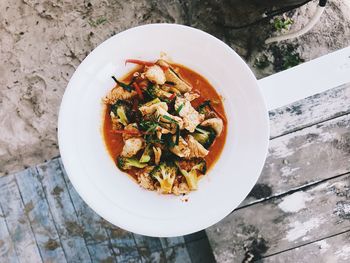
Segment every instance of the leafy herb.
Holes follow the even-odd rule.
[[[176,112],[178,115],[184,106],[184,103],[183,103],[177,108]]]
[[[178,124],[176,126],[176,136],[175,145],[178,145],[179,143],[180,132],[180,128]]]
[[[120,86],[125,90],[129,92],[130,92],[134,89],[133,87],[129,85],[119,81],[113,76],[112,75],[112,79]]]
[[[280,32],[283,30],[289,30],[290,27],[294,22],[291,18],[287,17],[284,17],[280,18],[275,18],[273,22],[273,25],[276,30]]]
[[[172,123],[174,123],[178,125],[178,122],[173,119],[170,117],[166,115],[163,115],[162,117]]]

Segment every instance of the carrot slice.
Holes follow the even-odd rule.
[[[152,66],[156,64],[153,62],[145,61],[134,59],[127,59],[125,62],[125,64],[130,63],[141,65],[148,66]]]
[[[139,85],[135,82],[134,81],[133,85],[135,88],[135,89],[139,96],[142,101],[144,99],[142,91]]]

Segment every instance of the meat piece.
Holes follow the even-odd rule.
[[[219,118],[211,118],[206,120],[201,123],[202,126],[208,126],[212,128],[216,133],[218,137],[221,133],[223,129],[223,121]]]
[[[152,66],[148,67],[147,66],[145,73],[146,78],[150,81],[154,83],[162,85],[165,83],[166,79],[165,75],[161,67],[157,65]]]
[[[179,139],[179,144],[174,146],[175,147],[170,148],[170,151],[176,155],[183,158],[188,158],[191,152],[189,147],[186,141],[180,136]],[[175,143],[176,137],[176,136],[173,136],[173,140]]]
[[[114,88],[107,94],[108,95],[104,98],[104,102],[107,104],[112,104],[116,103],[117,100],[127,100],[132,98],[136,96],[138,94],[134,90],[130,92],[123,89],[123,88],[119,86]]]
[[[164,102],[160,102],[147,106],[145,105],[140,107],[139,110],[141,111],[142,115],[148,115],[153,114],[156,110],[160,108],[164,110],[164,111],[168,111],[168,107],[166,103]]]
[[[143,138],[138,138],[138,137],[136,138],[130,138],[126,140],[122,151],[121,156],[126,157],[131,157],[135,155],[143,148],[144,148],[145,143]]]
[[[192,87],[181,78],[173,69],[165,60],[160,59],[160,60],[157,61],[157,64],[164,68],[167,68],[164,72],[166,80],[167,81],[172,82],[175,84],[175,88],[181,92],[181,93],[185,93],[191,91],[192,89]]]
[[[167,134],[171,132],[167,129],[159,126],[156,128],[156,134],[158,139],[160,140],[162,136],[162,134]]]
[[[185,99],[180,97],[176,97],[175,106],[175,110],[179,110],[179,113],[178,111],[179,116],[183,118],[184,128],[188,130],[190,132],[194,132],[195,128],[204,120],[204,115],[200,114],[194,109],[189,101]],[[181,109],[179,108],[182,107]]]
[[[140,186],[146,189],[151,190],[155,190],[154,184],[152,179],[150,175],[150,172],[153,170],[154,166],[148,166],[142,170],[143,171],[139,173],[138,176],[137,180]]]
[[[202,158],[208,155],[209,151],[204,148],[192,135],[188,135],[186,138],[186,141],[190,150],[190,152],[189,157],[192,158],[196,157],[197,158]]]
[[[137,127],[137,124],[136,123],[132,123],[125,126],[124,130],[136,132],[140,132],[139,131]],[[123,133],[122,135],[124,142],[130,138],[137,137],[139,137],[141,134],[140,135],[134,134]]]
[[[175,121],[179,126],[180,130],[183,129],[184,125],[183,119],[177,116],[174,116],[168,113],[168,112],[161,108],[158,108],[156,112],[156,115],[165,127],[162,127],[168,129],[173,135],[176,131],[176,126],[173,122],[168,119],[169,118]],[[169,117],[167,118],[163,117],[165,116]]]
[[[155,158],[155,164],[157,165],[159,164],[162,152],[161,148],[159,147],[154,147],[153,145],[153,149]]]
[[[197,93],[188,92],[184,94],[184,98],[189,101],[192,101],[200,97],[201,96]]]

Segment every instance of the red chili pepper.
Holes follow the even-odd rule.
[[[164,65],[160,66],[163,71],[163,72],[168,70],[169,68],[169,66],[165,66]]]
[[[114,133],[119,134],[125,134],[136,135],[140,135],[141,133],[139,131],[131,130],[110,130]]]
[[[144,99],[141,88],[140,87],[135,81],[133,84],[133,85],[135,88],[135,89],[139,96],[142,101]]]
[[[221,115],[213,106],[210,107],[218,116],[219,117],[223,120],[226,120],[226,118]]]
[[[156,64],[153,62],[145,61],[134,59],[127,59],[125,62],[125,64],[130,63],[141,65],[148,66],[152,66]]]
[[[173,93],[172,95],[168,97],[169,100],[173,100],[176,96],[176,93]]]

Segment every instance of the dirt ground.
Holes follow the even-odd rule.
[[[0,119],[1,123],[0,142],[0,176],[46,160],[59,155],[56,133],[58,112],[61,99],[67,84],[75,69],[88,53],[107,38],[128,28],[142,24],[164,22],[190,25],[210,33],[221,39],[229,45],[245,59],[258,78],[263,77],[350,45],[350,0],[331,0],[320,21],[311,32],[297,39],[277,44],[265,45],[264,40],[269,36],[295,30],[305,24],[313,13],[316,5],[314,1],[273,21],[268,21],[249,28],[237,30],[232,28],[247,17],[238,7],[237,0],[194,1],[174,0],[166,1],[144,0],[132,1],[110,0],[0,0],[0,87]],[[251,10],[249,19],[254,19],[254,5]]]

